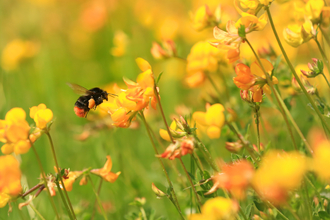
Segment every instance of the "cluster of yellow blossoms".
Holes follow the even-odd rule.
[[[137,58],[136,61],[139,67],[143,72],[139,74],[137,78],[137,82],[132,81],[128,79],[124,79],[125,84],[127,85],[127,89],[120,92],[111,102],[107,102],[103,103],[100,107],[104,110],[108,112],[111,116],[115,126],[125,128],[129,127],[132,121],[140,110],[147,108],[150,103],[153,108],[156,109],[157,99],[154,89],[155,84],[154,79],[153,73],[150,65],[147,61],[141,58]]]

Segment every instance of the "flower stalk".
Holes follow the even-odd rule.
[[[268,5],[265,9],[267,13],[268,17],[270,23],[274,34],[278,44],[285,59],[292,73],[296,79],[303,92],[309,101],[313,108],[324,125],[327,131],[330,132],[330,128],[328,124],[326,122],[323,116],[316,105],[314,101],[310,95],[307,91],[296,72],[285,51],[277,33],[271,14],[269,8],[269,6]]]

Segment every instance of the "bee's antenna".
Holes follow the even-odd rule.
[[[108,95],[114,98],[118,96],[117,94],[111,93],[107,93]]]

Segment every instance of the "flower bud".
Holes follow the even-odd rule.
[[[243,146],[240,140],[239,140],[235,142],[226,142],[225,148],[229,151],[233,153],[238,153],[241,149]]]
[[[153,42],[153,47],[152,45],[151,52],[152,56],[156,59],[163,59],[171,57],[178,55],[177,54],[175,43],[171,40],[164,40],[163,42],[162,40],[162,45],[158,44],[160,43]]]
[[[157,197],[163,197],[168,196],[168,195],[156,187],[154,183],[152,183],[152,189],[154,193],[155,193]]]
[[[320,60],[316,58],[312,58],[313,63],[308,63],[308,67],[310,71],[301,70],[302,74],[308,78],[313,78],[320,74],[323,74],[323,62]]]

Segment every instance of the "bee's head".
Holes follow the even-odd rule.
[[[105,91],[104,90],[102,95],[103,99],[106,99],[104,100],[108,101],[108,93]]]

